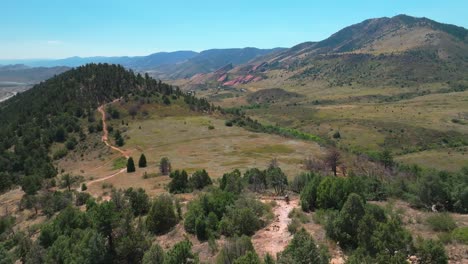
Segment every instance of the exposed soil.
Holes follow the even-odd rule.
[[[98,109],[102,116],[103,128],[103,132],[102,141],[109,147],[121,153],[124,157],[128,159],[129,158],[129,154],[128,151],[125,151],[117,147],[110,144],[108,138],[108,132],[106,120],[106,114],[104,108],[105,105],[101,105]]]
[[[259,256],[262,257],[268,253],[274,257],[276,257],[277,253],[283,251],[290,241],[292,237],[287,227],[291,220],[288,215],[293,209],[298,207],[298,200],[297,199],[289,201],[289,204],[282,200],[276,200],[277,205],[273,208],[273,212],[275,216],[275,220],[265,228],[257,232],[252,238],[252,242],[255,249]],[[262,202],[266,202],[268,200],[262,200]]]
[[[122,149],[112,145],[109,141],[108,136],[109,135],[106,120],[106,114],[104,109],[105,105],[102,105],[98,107],[98,111],[102,114],[103,134],[101,140],[109,147],[114,150],[118,152],[127,159],[131,156],[130,155],[129,151],[126,151]],[[126,171],[126,167],[120,170],[119,171],[105,177],[90,181],[86,183],[88,187],[89,186],[95,183],[104,181],[114,177]],[[81,191],[81,185],[78,189],[78,191]],[[118,99],[113,101],[114,102],[118,101]]]

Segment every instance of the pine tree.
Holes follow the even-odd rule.
[[[139,165],[137,165],[141,168],[143,168],[147,166],[147,163],[146,158],[144,154],[141,154],[139,161]]]
[[[188,192],[189,187],[188,176],[185,170],[181,171],[177,170],[169,175],[172,179],[168,186],[170,194],[171,193],[181,193]]]
[[[127,162],[127,173],[135,172],[135,167],[134,162],[132,157],[130,157]]]

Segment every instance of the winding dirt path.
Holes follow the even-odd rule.
[[[283,251],[293,237],[288,231],[287,227],[291,220],[288,215],[294,208],[298,208],[299,203],[297,199],[289,201],[289,204],[282,200],[276,200],[277,206],[273,208],[273,212],[275,216],[275,220],[269,225],[265,228],[257,232],[252,238],[252,242],[255,249],[259,256],[263,257],[267,252],[274,257],[276,257],[277,253]],[[269,200],[262,200],[263,203]]]
[[[109,147],[121,153],[124,157],[128,159],[129,157],[129,153],[117,147],[110,144],[108,140],[108,132],[106,120],[106,114],[104,108],[105,105],[101,105],[98,109],[102,116],[103,126],[103,132],[102,141]]]
[[[101,140],[109,147],[114,150],[118,152],[127,159],[131,156],[130,155],[129,151],[126,151],[122,149],[112,145],[109,141],[108,136],[109,134],[106,121],[106,114],[104,109],[105,105],[105,104],[98,107],[98,111],[100,112],[102,117],[103,133]],[[124,168],[119,171],[105,177],[90,181],[86,183],[89,186],[95,183],[101,182],[116,176],[126,171],[126,168]],[[120,99],[117,99],[112,102],[115,102],[119,100]],[[81,191],[81,185],[78,190]]]

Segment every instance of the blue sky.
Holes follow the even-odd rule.
[[[136,0],[130,1],[114,0],[4,0],[0,4],[0,59],[53,58],[60,58],[72,56],[85,56],[144,55],[161,51],[190,50],[199,51],[212,48],[253,47],[265,48],[280,47],[289,47],[302,42],[322,40],[342,28],[369,18],[406,14],[419,17],[424,16],[440,22],[454,24],[468,28],[468,1],[396,0],[348,1],[278,0],[234,0],[230,1],[216,0],[183,1],[179,0]]]

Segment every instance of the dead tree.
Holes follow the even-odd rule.
[[[341,163],[341,155],[339,151],[335,148],[332,148],[327,154],[325,157],[324,161],[333,172],[335,177],[336,175],[337,177],[337,168]]]

